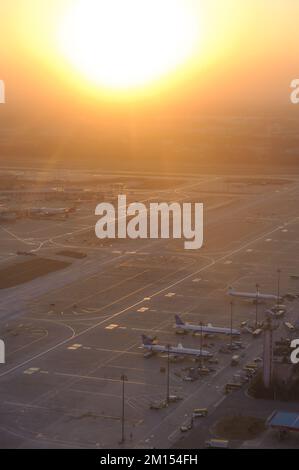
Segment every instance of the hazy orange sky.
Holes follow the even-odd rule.
[[[5,80],[7,93],[6,112],[17,109],[38,119],[49,114],[58,118],[94,111],[100,115],[129,107],[149,109],[160,114],[200,113],[204,111],[223,112],[239,109],[250,114],[256,108],[267,109],[289,105],[289,83],[299,75],[298,52],[298,31],[299,3],[292,0],[186,0],[196,5],[200,32],[199,47],[187,62],[150,86],[132,91],[128,100],[124,102],[121,96],[106,93],[100,86],[95,87],[71,66],[57,43],[57,32],[66,8],[71,8],[78,0],[1,0],[0,33],[0,79]]]
[[[109,51],[114,50],[113,59],[118,60],[117,44],[124,45],[126,26],[131,35],[135,19],[138,23],[141,36],[145,33],[150,37],[142,38],[149,49],[153,41],[159,54],[166,51],[175,60],[177,50],[169,52],[169,45],[177,39],[171,35],[180,25],[179,15],[169,5],[169,16],[166,6],[172,1],[193,7],[192,27],[198,27],[198,42],[178,64],[151,81],[127,93],[109,91],[100,84],[96,84],[73,64],[58,39],[65,15],[73,11],[79,0],[1,0],[0,31],[0,78],[5,81],[7,103],[0,108],[0,123],[3,132],[4,127],[18,129],[20,137],[5,145],[6,137],[2,142],[3,150],[18,154],[24,154],[33,155],[57,158],[71,157],[81,147],[81,155],[103,155],[107,151],[121,159],[124,153],[137,156],[146,148],[161,159],[165,152],[161,142],[182,132],[180,139],[182,148],[186,148],[186,138],[190,129],[188,119],[209,114],[216,116],[231,114],[250,116],[259,112],[278,117],[282,110],[298,115],[298,108],[290,104],[290,82],[299,76],[298,49],[298,34],[299,2],[288,0],[139,0],[138,5],[151,6],[151,14],[141,21],[142,10],[137,14],[116,8],[107,24],[102,22],[102,27],[110,33],[111,26],[113,45],[103,42],[101,52],[105,57],[109,67]],[[76,55],[81,41],[73,27],[68,47]],[[137,33],[136,44],[141,64],[147,68],[140,46],[142,42]],[[124,0],[97,0],[100,4],[117,4],[124,5]],[[161,26],[161,14],[168,38],[163,37],[163,31],[157,32],[157,27]],[[93,53],[97,60],[97,37],[95,37]],[[97,15],[93,14],[88,20],[97,25]],[[121,38],[118,30],[113,29],[116,23],[123,28]],[[139,60],[129,65],[138,72]],[[88,22],[83,35],[88,37],[90,27]],[[260,134],[267,135],[267,123]],[[126,5],[131,4],[138,0],[126,0]],[[169,151],[168,159],[172,162],[174,158]],[[222,148],[221,140],[213,139]],[[95,0],[85,0],[86,6]],[[176,153],[176,144],[173,148],[172,155]],[[240,155],[237,147],[234,154]],[[183,151],[181,159],[186,159]]]

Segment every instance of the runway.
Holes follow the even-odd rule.
[[[229,284],[240,290],[254,291],[257,281],[264,291],[275,293],[277,267],[283,271],[281,291],[299,293],[299,282],[289,280],[289,274],[299,273],[298,259],[295,255],[299,240],[299,217],[297,213],[299,197],[299,180],[295,177],[283,187],[260,188],[258,195],[254,190],[238,194],[229,191],[221,201],[206,204],[204,229],[205,243],[201,250],[193,252],[184,251],[182,240],[117,241],[101,245],[91,237],[95,219],[91,207],[64,222],[46,221],[19,222],[2,233],[3,265],[7,264],[6,255],[18,248],[24,238],[33,246],[40,246],[38,256],[66,261],[56,253],[63,247],[85,251],[87,258],[72,260],[69,267],[1,292],[0,307],[0,336],[6,342],[7,362],[0,369],[0,390],[1,404],[0,447],[118,448],[120,436],[121,392],[120,376],[126,373],[126,431],[128,447],[172,447],[180,437],[180,426],[188,421],[194,407],[217,409],[226,399],[223,393],[224,386],[236,371],[230,367],[231,356],[219,353],[220,347],[228,342],[224,337],[208,340],[208,347],[220,360],[213,373],[192,383],[184,381],[184,369],[195,364],[188,359],[171,364],[171,391],[184,399],[160,411],[149,409],[150,402],[165,398],[167,377],[161,371],[166,359],[158,356],[145,360],[140,337],[143,332],[157,337],[162,344],[182,342],[186,347],[199,348],[199,338],[190,336],[176,337],[173,327],[176,312],[189,322],[203,321],[226,327],[229,323],[229,298],[225,295]],[[202,180],[209,186],[223,190],[222,176],[210,175],[196,182],[179,189],[179,199],[203,201]],[[261,353],[262,341],[242,334],[244,349],[243,365]],[[234,310],[234,326],[239,327],[242,321],[254,319],[254,307],[250,303],[237,301]],[[296,314],[296,301],[288,306],[290,321]],[[178,197],[177,192],[169,191],[163,197]],[[261,306],[259,314],[263,319],[265,308]]]

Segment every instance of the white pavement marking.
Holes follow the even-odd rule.
[[[124,313],[138,306],[144,302],[143,299],[113,314],[107,319],[101,321],[87,328],[70,339],[68,338],[42,352],[11,368],[0,374],[0,377],[5,376],[23,367],[33,361],[49,353],[66,344],[71,340],[78,338],[89,332],[94,330],[109,320],[115,319]],[[224,260],[242,251],[246,248],[272,234],[280,230],[280,226],[279,226],[247,242],[238,248],[212,261],[198,270],[182,277],[182,278],[163,288],[157,291],[151,295],[151,298],[155,297],[169,290],[187,280],[201,273],[207,269]],[[291,225],[294,221],[298,221],[299,217],[294,217],[287,222],[286,225]]]

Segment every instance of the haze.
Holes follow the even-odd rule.
[[[26,135],[38,140],[41,134],[47,136],[48,147],[45,142],[39,144],[40,158],[47,158],[54,153],[63,159],[72,157],[64,154],[63,148],[69,147],[69,140],[75,136],[84,148],[95,162],[104,141],[106,150],[118,145],[114,153],[119,153],[119,147],[123,142],[130,155],[144,145],[144,134],[150,138],[150,145],[157,151],[157,132],[163,141],[175,138],[178,121],[180,129],[190,130],[190,120],[201,118],[208,115],[218,118],[233,115],[250,116],[259,114],[279,116],[286,112],[293,116],[299,112],[289,104],[290,82],[299,74],[297,49],[299,5],[291,0],[226,0],[190,0],[198,22],[200,40],[191,57],[150,81],[130,89],[129,93],[114,92],[94,83],[72,66],[57,40],[57,33],[65,11],[76,4],[76,0],[13,0],[1,0],[0,79],[5,80],[7,104],[0,109],[0,124],[21,132],[26,128]],[[61,136],[59,148],[48,136]],[[24,154],[34,153],[34,146],[24,146]],[[20,150],[12,150],[13,155],[20,155]]]

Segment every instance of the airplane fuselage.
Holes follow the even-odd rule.
[[[149,351],[156,353],[166,353],[172,355],[192,356],[197,357],[212,357],[212,354],[208,351],[189,348],[179,347],[170,346],[169,348],[165,346],[159,345],[143,345],[143,347]]]
[[[176,330],[182,330],[188,332],[198,333],[209,334],[219,334],[228,335],[239,336],[241,332],[235,329],[217,327],[209,326],[201,326],[189,324],[184,324],[180,325],[175,325]]]
[[[233,297],[256,300],[273,300],[277,301],[278,299],[277,295],[271,294],[254,293],[241,292],[233,291],[229,291],[228,294],[229,296]]]

